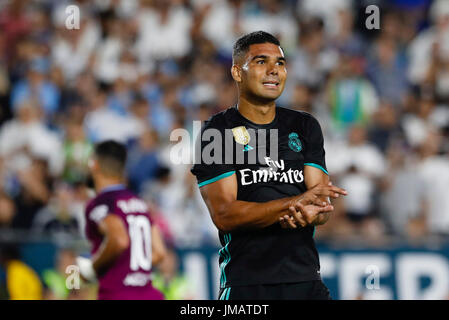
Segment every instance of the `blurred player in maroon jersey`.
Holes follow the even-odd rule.
[[[97,196],[88,203],[85,214],[86,220],[86,235],[92,246],[90,259],[78,257],[77,262],[80,268],[81,275],[86,279],[91,280],[97,278],[99,283],[98,299],[103,300],[107,299],[122,300],[128,299],[137,300],[158,300],[163,299],[163,295],[152,286],[151,277],[152,266],[162,260],[165,254],[165,247],[159,229],[152,222],[145,202],[126,188],[124,184],[124,173],[126,158],[126,147],[114,141],[106,141],[97,145],[92,158],[89,163],[89,167],[95,188]]]

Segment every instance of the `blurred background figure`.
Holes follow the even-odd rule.
[[[349,132],[348,142],[341,145],[334,145],[328,152],[333,156],[328,158],[328,167],[335,175],[339,176],[339,184],[348,191],[348,195],[344,200],[343,204],[347,219],[353,224],[353,232],[361,234],[368,235],[366,228],[376,228],[376,233],[383,233],[382,229],[378,230],[373,224],[379,220],[377,204],[379,179],[384,175],[386,169],[384,156],[374,145],[367,140],[367,133],[365,128],[361,126],[353,126]]]
[[[433,131],[428,134],[420,147],[420,154],[421,158],[418,167],[418,174],[421,178],[423,190],[422,197],[424,201],[424,209],[420,215],[422,219],[424,235],[439,235],[447,238],[449,234],[449,199],[447,195],[449,184],[449,163],[447,154],[440,154],[441,140],[441,133],[437,131]]]
[[[44,270],[43,275],[43,280],[45,288],[44,292],[45,300],[64,300],[69,297],[70,291],[67,287],[66,284],[67,273],[66,272],[67,267],[71,265],[76,265],[76,254],[74,251],[67,249],[61,249],[58,253],[55,265],[56,265],[55,269],[50,269]]]
[[[96,289],[95,285],[91,285],[80,282],[80,288],[69,289],[67,285],[67,278],[71,273],[70,266],[76,266],[76,261],[77,253],[74,249],[66,248],[61,248],[57,253],[56,257],[55,268],[53,269],[45,269],[42,274],[44,287],[44,300],[93,300],[96,294]]]
[[[160,166],[158,156],[158,133],[154,130],[150,130],[143,133],[135,144],[130,148],[130,152],[128,158],[128,177],[131,188],[137,192],[140,193],[148,182],[155,178]]]
[[[153,285],[164,294],[166,300],[192,300],[196,298],[192,285],[186,277],[186,276],[179,272],[179,258],[174,250],[168,249],[167,254],[162,263],[158,266],[153,279]]]
[[[76,236],[80,233],[78,231],[80,226],[76,214],[76,202],[74,198],[74,190],[68,185],[61,183],[56,188],[55,195],[49,199],[48,205],[38,211],[35,216],[32,223],[32,231],[38,233],[52,235],[56,237],[64,237],[68,235]]]
[[[88,170],[87,166],[89,157],[93,149],[92,143],[87,139],[83,129],[82,123],[79,122],[74,119],[66,119],[67,122],[65,126],[66,130],[65,137],[63,144],[64,156],[64,167],[62,177],[67,183],[72,184],[82,182],[84,182],[88,175]]]
[[[13,200],[9,195],[4,192],[0,192],[0,230],[5,229],[11,228],[12,224],[12,222],[16,214],[16,208],[15,204]]]
[[[35,271],[23,262],[21,260],[19,250],[17,246],[10,244],[8,245],[2,245],[0,249],[0,265],[5,269],[6,275],[7,293],[10,300],[41,300],[43,296],[43,290],[41,282]]]

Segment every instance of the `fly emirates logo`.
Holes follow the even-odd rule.
[[[241,175],[241,185],[250,185],[254,183],[267,182],[272,181],[276,181],[293,184],[300,183],[304,181],[303,172],[302,170],[297,170],[289,169],[285,172],[285,163],[282,159],[279,161],[273,160],[269,157],[265,157],[264,159],[269,168],[261,168],[257,170],[245,169],[239,170]]]

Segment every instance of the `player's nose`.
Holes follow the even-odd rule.
[[[277,67],[276,64],[270,64],[268,68],[267,69],[267,74],[270,75],[278,75],[279,72]]]
[[[270,62],[266,64],[267,68],[266,69],[266,74],[269,75],[277,75],[279,71],[278,72],[278,67],[276,63]]]

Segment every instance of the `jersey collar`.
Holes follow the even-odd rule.
[[[102,189],[99,193],[103,193],[113,191],[121,190],[126,188],[125,185],[121,184],[113,184],[115,185],[110,185]]]
[[[275,127],[277,125],[279,116],[279,109],[276,105],[275,107],[275,117],[272,122],[265,124],[258,124],[253,122],[246,118],[239,112],[237,104],[232,107],[237,117],[247,125],[251,127],[263,129],[267,129]]]

